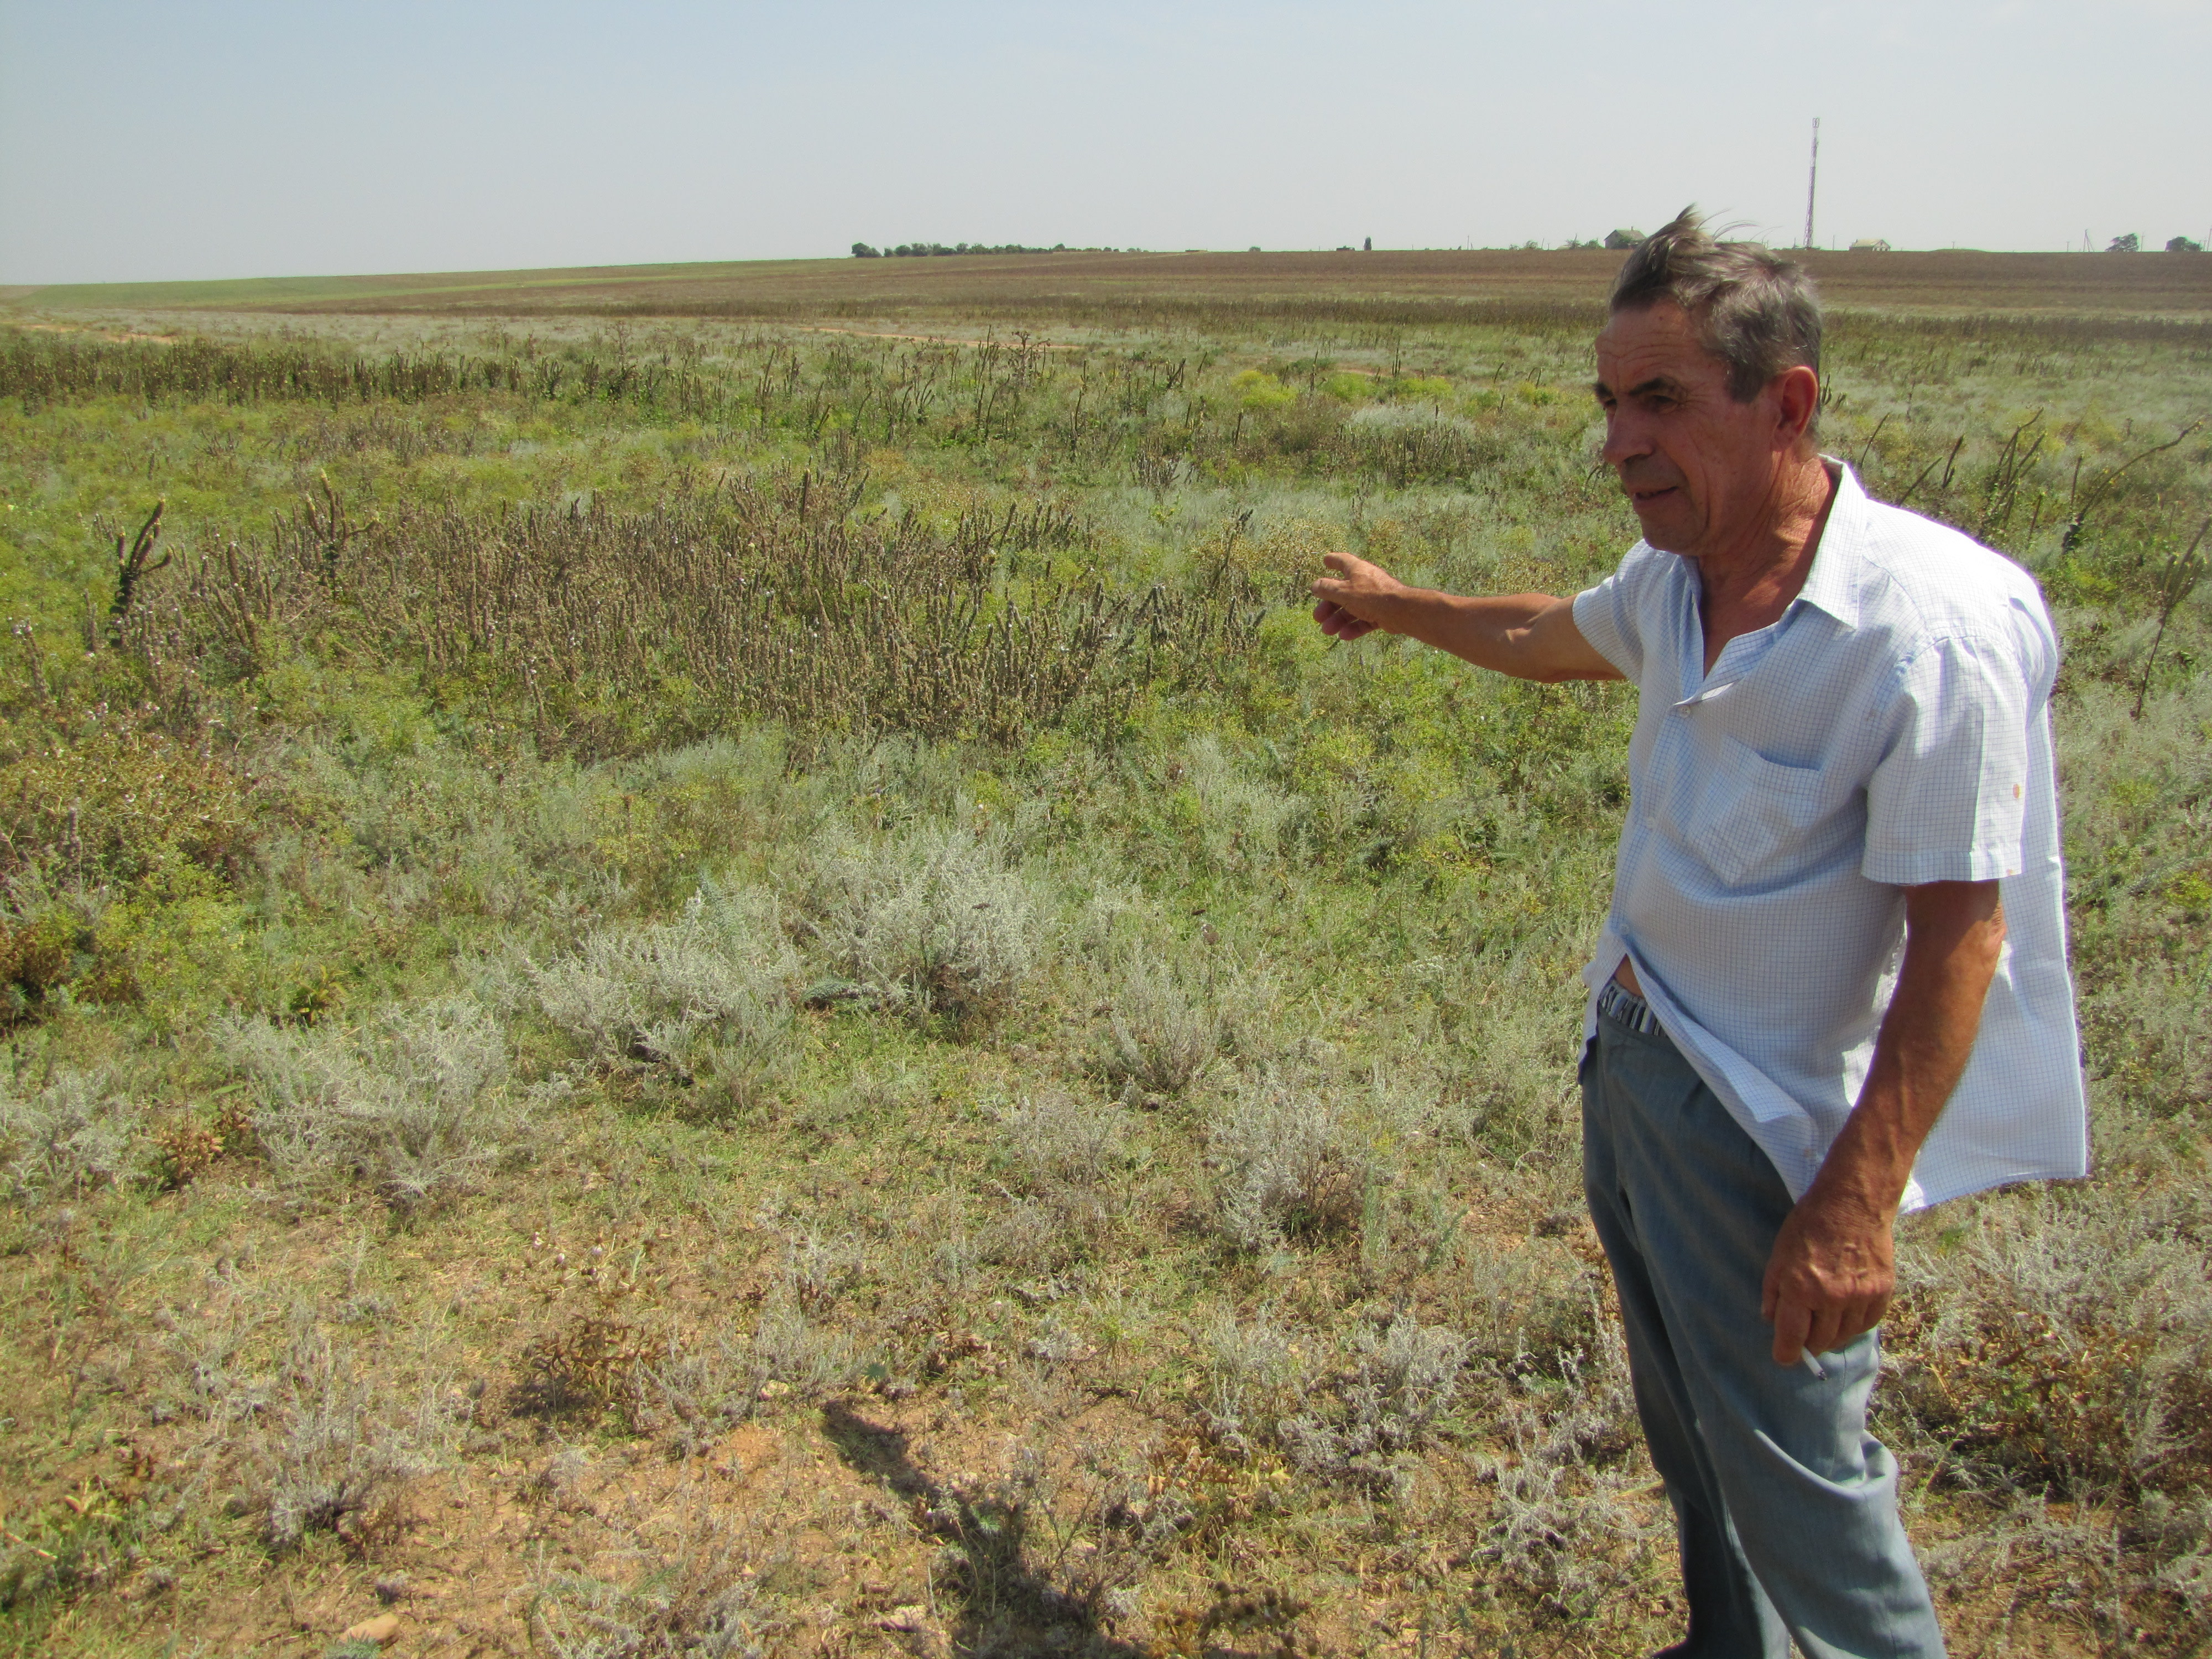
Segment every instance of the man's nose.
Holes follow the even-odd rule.
[[[1630,411],[1616,410],[1607,412],[1601,456],[1606,464],[1617,468],[1624,463],[1650,452],[1648,436]]]

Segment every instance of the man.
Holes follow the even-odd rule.
[[[1586,1191],[1621,1301],[1639,1413],[1675,1513],[1690,1621],[1678,1655],[1758,1656],[1940,1655],[1942,1637],[1896,1511],[1896,1464],[1865,1427],[1881,1320],[1894,1289],[1893,1224],[1897,1212],[2010,1181],[2086,1173],[2086,1115],[2069,981],[2047,703],[2058,653],[2037,587],[2018,567],[1954,532],[1866,497],[1848,468],[1818,453],[1820,307],[1804,273],[1758,246],[1713,240],[1690,210],[1637,248],[1621,270],[1595,351],[1605,450],[1644,532],[1613,576],[1571,600],[1535,594],[1470,599],[1406,587],[1374,564],[1334,553],[1314,587],[1319,625],[1340,640],[1385,629],[1532,680],[1632,679],[1641,697],[1613,906],[1592,964],[1583,1069]]]

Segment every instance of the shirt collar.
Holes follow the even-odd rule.
[[[1846,628],[1857,628],[1861,612],[1857,573],[1861,560],[1867,497],[1850,466],[1834,457],[1821,458],[1835,480],[1834,495],[1812,565],[1796,600],[1822,611]]]

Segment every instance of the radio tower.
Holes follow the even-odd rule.
[[[1803,246],[1808,250],[1813,249],[1814,242],[1814,210],[1817,185],[1817,176],[1820,126],[1820,120],[1817,117],[1813,119],[1810,170],[1808,179],[1808,207]]]

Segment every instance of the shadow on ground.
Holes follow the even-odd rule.
[[[1039,1542],[1040,1535],[1055,1533],[1049,1516],[1016,1483],[970,1492],[934,1480],[913,1461],[906,1434],[869,1420],[844,1403],[831,1403],[823,1411],[825,1435],[854,1472],[878,1481],[908,1504],[918,1526],[947,1546],[948,1572],[937,1583],[936,1594],[947,1607],[946,1633],[951,1653],[972,1659],[990,1656],[1061,1654],[1072,1659],[1143,1659],[1158,1650],[1115,1637],[1104,1604],[1107,1583],[1068,1569],[1066,1540]],[[1212,1659],[1296,1659],[1295,1607],[1268,1595],[1243,1596],[1224,1586],[1212,1606],[1172,1619],[1176,1635],[1165,1651]],[[1230,1648],[1209,1639],[1218,1629],[1268,1627],[1265,1646]]]

